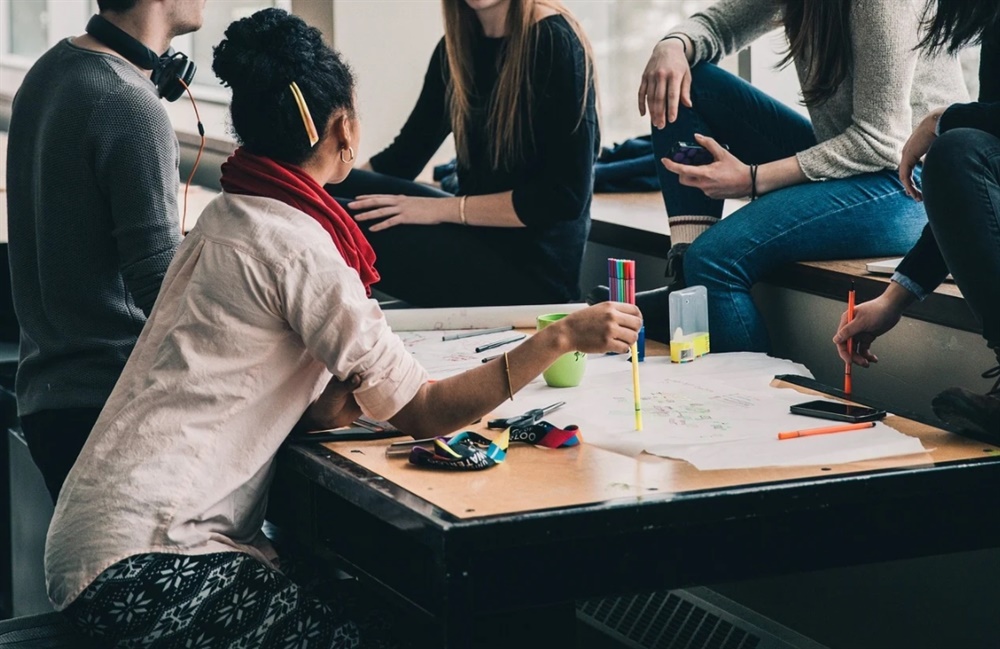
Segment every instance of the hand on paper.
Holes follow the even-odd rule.
[[[936,131],[938,122],[944,110],[939,109],[932,112],[923,119],[911,135],[903,148],[899,173],[899,177],[907,194],[912,198],[918,201],[922,201],[922,192],[916,186],[913,179],[913,171],[929,150],[937,136]]]
[[[335,377],[331,378],[323,392],[315,402],[309,406],[299,423],[308,430],[335,428],[349,425],[357,419],[362,413],[352,394],[361,384],[361,375],[355,375],[342,382]]]
[[[641,313],[637,307],[631,304],[615,302],[604,302],[571,314],[558,323],[564,325],[568,331],[571,350],[589,353],[598,353],[611,352],[626,353],[637,340],[642,323]]]
[[[445,216],[451,211],[458,213],[458,199],[419,197],[380,194],[359,196],[347,206],[357,213],[354,218],[360,222],[378,219],[386,219],[371,226],[370,231],[378,231],[405,224],[418,225],[433,225],[447,221]],[[454,207],[449,206],[449,202],[454,203]]]
[[[714,199],[741,198],[751,195],[751,183],[750,168],[710,137],[695,134],[696,141],[712,154],[715,162],[701,166],[683,165],[666,158],[660,159],[666,169],[679,175],[680,184],[700,189],[709,197]]]
[[[875,339],[893,328],[901,319],[902,309],[897,307],[885,292],[883,295],[871,301],[856,306],[854,319],[851,323],[847,323],[847,313],[842,314],[837,332],[833,339],[838,349],[839,356],[846,362],[852,362],[863,367],[869,367],[871,363],[878,363],[878,358],[871,350],[871,346]],[[848,354],[848,341],[853,336],[853,359]]]
[[[691,69],[683,45],[679,40],[671,38],[660,42],[656,45],[646,66],[638,93],[639,114],[645,117],[647,105],[651,122],[658,129],[664,128],[667,122],[673,123],[677,117],[680,103],[692,108],[691,93]]]

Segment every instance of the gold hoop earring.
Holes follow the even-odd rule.
[[[340,149],[340,158],[343,163],[349,163],[354,161],[356,156],[353,147],[347,147],[347,151],[349,152],[350,158],[345,160],[344,153],[344,149]]]

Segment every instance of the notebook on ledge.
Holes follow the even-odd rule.
[[[899,263],[901,263],[903,258],[896,258],[892,259],[888,259],[866,263],[866,269],[869,273],[884,275],[892,275],[896,270]],[[953,281],[953,277],[949,274],[946,279],[948,281]]]

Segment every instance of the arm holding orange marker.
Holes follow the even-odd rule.
[[[905,308],[918,299],[915,295],[898,283],[891,281],[885,292],[875,299],[855,306],[854,319],[849,323],[847,311],[842,315],[833,342],[837,346],[840,357],[847,363],[852,362],[863,367],[869,367],[871,363],[878,363],[878,358],[871,350],[871,346],[875,339],[889,331],[898,323]],[[852,350],[847,343],[853,338]]]

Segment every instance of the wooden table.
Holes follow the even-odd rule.
[[[1000,517],[995,516],[995,485],[1000,484],[1000,448],[948,433],[915,420],[896,417],[886,422],[923,440],[927,454],[844,465],[699,472],[686,463],[648,456],[629,458],[588,445],[555,451],[523,446],[512,447],[505,464],[482,472],[450,473],[423,470],[384,456],[385,441],[285,447],[280,454],[268,518],[431,621],[446,647],[482,646],[473,636],[472,617],[508,630],[502,646],[539,646],[538,628],[530,630],[531,638],[515,637],[526,621],[546,616],[555,623],[549,645],[563,647],[575,599],[667,589],[770,575],[992,547],[1000,537]],[[822,388],[806,379],[789,377],[799,390]]]

